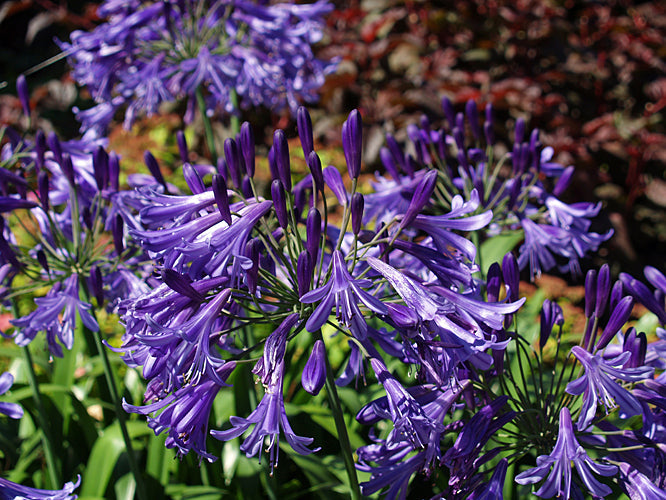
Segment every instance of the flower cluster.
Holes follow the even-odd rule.
[[[439,188],[434,192],[433,205],[440,210],[449,209],[453,198],[457,193],[469,197],[472,191],[477,191],[479,199],[479,210],[493,210],[492,222],[479,233],[485,238],[494,236],[503,231],[521,231],[523,236],[518,261],[521,269],[528,267],[532,277],[556,267],[562,272],[580,273],[579,260],[594,251],[613,234],[611,229],[603,235],[590,231],[591,219],[599,213],[601,205],[585,202],[568,205],[558,198],[567,188],[572,178],[574,166],[565,167],[553,161],[554,152],[552,148],[543,146],[539,139],[539,129],[527,133],[524,119],[516,120],[513,144],[507,146],[496,143],[492,105],[488,104],[485,110],[485,120],[481,121],[476,103],[471,100],[467,102],[464,113],[456,113],[450,100],[443,98],[442,105],[448,124],[448,129],[434,130],[426,116],[422,117],[420,126],[412,124],[407,130],[413,154],[403,150],[391,134],[387,135],[387,146],[381,150],[381,160],[392,179],[379,177],[374,186],[376,192],[366,200],[371,207],[367,216],[379,215],[387,198],[400,198],[402,202],[393,204],[397,208],[407,204],[422,176],[429,171],[436,171],[440,177]],[[390,217],[390,212],[380,216]]]
[[[218,1],[198,0],[139,1],[122,2],[107,0],[99,7],[99,15],[107,20],[90,32],[74,31],[69,42],[61,42],[61,47],[68,56],[76,81],[88,89],[97,103],[92,109],[75,110],[84,130],[104,131],[118,110],[124,109],[124,124],[128,129],[139,114],[154,115],[162,102],[186,100],[188,104],[186,122],[191,120],[198,99],[205,100],[205,109],[211,113],[216,110],[232,113],[238,112],[235,96],[240,97],[241,105],[263,105],[271,109],[289,107],[295,112],[300,100],[314,101],[326,75],[335,69],[336,63],[321,61],[314,56],[311,46],[323,37],[323,16],[332,10],[332,5],[325,0],[310,4],[279,3],[271,4],[249,0]]]

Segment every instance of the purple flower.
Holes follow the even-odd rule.
[[[508,465],[508,461],[505,457],[496,466],[490,481],[475,490],[468,498],[468,500],[503,500],[503,489]]]
[[[100,6],[99,14],[108,19],[89,33],[78,31],[72,33],[70,43],[61,42],[60,47],[67,53],[76,82],[87,87],[98,104],[94,108],[76,113],[85,128],[106,129],[116,110],[126,107],[124,126],[129,129],[140,114],[152,115],[158,111],[160,103],[186,99],[190,110],[196,105],[195,92],[203,90],[208,111],[238,112],[231,103],[230,92],[236,91],[243,107],[262,105],[272,109],[288,107],[295,113],[300,100],[314,101],[326,75],[335,69],[337,63],[321,61],[314,56],[311,45],[322,37],[323,18],[333,7],[324,0],[311,4],[258,4],[244,0],[229,2],[204,2],[200,5],[187,2],[152,3],[145,1],[135,1],[130,8],[121,2],[107,0]],[[185,118],[191,120],[191,111]]]
[[[576,493],[571,491],[572,483],[571,464],[573,463],[581,480],[590,494],[601,497],[611,494],[612,490],[606,485],[599,482],[591,473],[608,477],[615,475],[619,469],[614,465],[601,464],[593,461],[578,442],[575,437],[569,409],[565,407],[560,411],[559,430],[558,436],[555,446],[549,455],[542,455],[537,458],[537,467],[521,473],[515,477],[515,481],[520,484],[533,484],[545,479],[546,480],[535,494],[543,498],[550,498],[557,495],[567,500]]]
[[[16,403],[0,402],[0,413],[14,419],[18,419],[22,417],[24,412],[21,406]],[[8,372],[4,372],[0,377],[0,395],[5,394],[10,389],[14,382],[14,378],[12,374]]]
[[[90,312],[91,304],[79,300],[79,283],[78,276],[73,274],[64,281],[64,289],[58,285],[51,288],[45,297],[34,299],[37,309],[26,316],[12,320],[12,324],[17,327],[14,337],[17,344],[24,346],[31,342],[39,331],[46,331],[49,350],[58,357],[62,357],[62,350],[56,339],[69,350],[73,346],[77,312],[86,328],[97,333],[99,329],[97,322]]]
[[[265,439],[268,438],[267,449],[270,455],[269,461],[271,468],[278,465],[279,436],[281,427],[290,446],[299,454],[306,455],[318,450],[319,448],[312,450],[306,447],[312,443],[313,439],[299,436],[295,434],[290,425],[286,415],[283,397],[284,357],[287,336],[298,320],[298,315],[294,314],[286,318],[283,322],[268,338],[264,350],[264,354],[253,371],[260,376],[265,392],[261,401],[255,410],[246,418],[232,416],[230,420],[232,427],[225,431],[212,430],[211,435],[217,439],[227,441],[241,435],[254,424],[254,428],[244,441],[240,448],[249,458],[261,453]]]
[[[182,387],[172,394],[163,399],[142,407],[131,405],[123,401],[123,407],[127,412],[145,415],[162,410],[158,415],[148,418],[148,425],[157,435],[168,429],[168,436],[165,444],[167,448],[176,448],[181,457],[193,449],[201,458],[205,458],[210,462],[216,461],[216,457],[206,451],[206,438],[208,434],[208,423],[213,402],[217,394],[236,366],[235,362],[229,362],[221,365],[217,370],[215,379],[204,377]]]
[[[631,499],[632,500],[666,500],[666,490],[662,488],[657,487],[650,479],[640,472],[627,464],[620,464],[621,475],[620,473],[621,484]]]
[[[580,415],[577,425],[579,431],[587,429],[595,417],[598,404],[600,397],[606,409],[620,406],[622,416],[627,417],[643,413],[641,405],[634,395],[617,383],[614,379],[636,382],[644,379],[653,373],[654,368],[645,366],[636,368],[621,368],[631,356],[631,352],[625,352],[611,359],[604,359],[601,355],[589,353],[579,346],[573,346],[571,351],[581,363],[585,369],[585,374],[576,380],[569,383],[566,388],[566,392],[575,395],[583,394],[583,401]]]
[[[80,477],[78,477],[76,482],[67,482],[61,490],[48,490],[33,488],[16,484],[3,478],[0,478],[0,499],[5,500],[17,500],[21,499],[30,500],[75,500],[78,496],[71,493],[80,485]]]
[[[326,352],[323,340],[316,340],[309,358],[303,369],[302,376],[302,384],[305,391],[313,395],[317,395],[325,383],[326,375],[326,365],[325,361]]]
[[[306,324],[307,331],[312,332],[316,331],[324,325],[331,313],[331,309],[335,307],[335,314],[339,321],[350,329],[354,335],[361,339],[365,337],[368,326],[358,305],[359,301],[369,309],[379,314],[386,314],[387,310],[385,304],[362,288],[372,286],[372,281],[365,279],[353,279],[347,269],[341,251],[334,250],[331,261],[331,275],[329,280],[322,286],[303,295],[300,300],[304,303],[320,302],[313,311]]]

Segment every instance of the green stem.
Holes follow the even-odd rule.
[[[215,139],[211,122],[207,114],[205,100],[201,88],[197,88],[196,93],[195,93],[199,110],[202,118],[206,140],[211,156],[213,165],[216,166],[218,157],[216,152]]]
[[[353,455],[349,438],[340,401],[335,383],[333,372],[327,355],[325,355],[326,371],[326,388],[329,401],[333,415],[341,447],[341,451],[349,480],[350,493],[352,500],[359,500],[362,498],[358,481]],[[314,340],[324,340],[320,329],[314,335]]]
[[[240,111],[239,108],[238,93],[232,88],[229,94],[230,101],[234,109],[232,114],[230,118],[231,132],[234,138],[240,131],[240,118],[238,114],[235,114]]]
[[[38,383],[31,355],[29,349],[29,345],[22,348],[27,367],[29,383],[32,391],[33,400],[37,409],[37,416],[42,434],[42,439],[47,466],[52,487],[55,489],[61,488],[63,484],[56,468],[56,464],[55,455],[52,448],[52,443],[56,442],[52,438],[51,427],[49,421],[46,417],[46,412],[40,395]]]

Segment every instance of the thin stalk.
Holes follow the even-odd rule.
[[[216,166],[218,157],[216,152],[215,139],[211,122],[207,114],[206,109],[205,100],[201,88],[198,87],[195,94],[199,110],[202,118],[206,140],[211,156],[213,165]]]
[[[42,434],[42,441],[51,485],[55,489],[60,488],[63,484],[56,468],[56,464],[55,455],[52,448],[53,439],[52,438],[51,427],[49,421],[46,417],[46,414],[39,390],[39,387],[31,355],[29,350],[29,346],[25,345],[22,349],[27,367],[29,383],[31,387],[33,400],[37,409],[37,416]]]
[[[352,449],[347,431],[343,413],[334,378],[330,362],[327,355],[324,356],[326,367],[326,388],[329,401],[333,415],[340,442],[342,455],[349,480],[350,492],[352,500],[359,500],[362,498],[355,467]],[[324,340],[320,329],[314,335],[314,340]]]
[[[235,111],[231,114],[230,121],[232,136],[235,137],[240,131],[240,120],[239,116],[235,113],[239,112],[238,97],[236,90],[232,88],[229,93],[229,97],[232,105]]]

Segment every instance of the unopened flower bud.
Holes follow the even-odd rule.
[[[71,186],[75,186],[75,179],[74,170],[71,158],[66,152],[63,156],[62,161],[60,165],[63,173],[69,182]]]
[[[39,263],[46,272],[48,275],[50,272],[49,266],[46,255],[43,250],[42,251],[41,249],[37,251],[37,259]]]
[[[112,233],[115,251],[118,256],[122,254],[124,247],[124,240],[123,236],[124,226],[124,222],[121,215],[117,214],[112,220]]]
[[[191,284],[191,279],[187,276],[180,273],[175,270],[166,268],[162,270],[162,278],[164,282],[168,287],[182,295],[187,297],[197,302],[203,302],[204,298],[202,294],[195,289]]]
[[[54,156],[55,161],[59,164],[63,163],[62,162],[62,149],[61,144],[57,136],[54,132],[50,132],[46,140],[48,145]]]
[[[354,179],[359,177],[361,166],[362,144],[362,120],[359,111],[355,109],[349,115],[347,120],[343,123],[342,134],[343,147],[350,178]]]
[[[248,122],[244,122],[240,131],[240,147],[248,177],[253,178],[255,171],[255,140],[253,130],[251,126]]]
[[[352,232],[357,236],[361,229],[363,220],[364,198],[362,194],[356,191],[352,197],[351,204]]]
[[[554,196],[559,197],[568,187],[573,175],[575,168],[572,166],[570,166],[565,168],[562,174],[558,180],[552,192]]]
[[[321,235],[321,215],[317,208],[313,207],[309,210],[306,222],[306,242],[305,246],[310,256],[313,263],[317,261]]]
[[[307,157],[307,163],[313,179],[316,191],[323,193],[325,184],[324,181],[321,161],[318,155],[315,151],[311,151]]]
[[[185,135],[182,130],[178,130],[176,133],[177,144],[178,146],[180,158],[182,163],[186,163],[189,162],[189,152]]]
[[[387,307],[388,315],[397,327],[405,329],[413,329],[417,327],[419,323],[419,317],[413,310],[406,306],[401,304],[387,303],[386,306]]]
[[[504,281],[507,287],[507,294],[510,302],[514,302],[518,300],[519,296],[519,270],[517,262],[513,254],[508,252],[504,257],[502,263],[502,270]]]
[[[608,264],[604,264],[601,268],[597,276],[596,297],[595,309],[594,309],[596,317],[599,318],[604,314],[606,307],[610,291],[610,270]]]
[[[395,139],[391,134],[386,134],[386,140],[387,146],[390,152],[397,167],[404,167],[405,161],[405,156],[397,141]]]
[[[635,327],[630,327],[625,336],[623,348],[623,352],[630,352],[631,356],[623,366],[623,368],[636,368],[644,366],[647,347],[647,340],[644,332],[637,333]]]
[[[291,193],[292,186],[290,164],[288,143],[282,130],[279,129],[274,132],[273,145],[275,157],[275,163],[277,167],[277,171],[279,178],[287,191]]]
[[[312,277],[312,260],[306,249],[299,254],[297,265],[297,270],[298,292],[300,297],[307,293],[310,289]]]
[[[116,193],[119,189],[119,177],[120,171],[119,158],[117,154],[112,151],[109,155],[109,163],[108,161],[109,169],[109,182],[111,189]]]
[[[36,157],[35,161],[36,165],[38,171],[42,169],[44,165],[44,157],[46,149],[46,139],[42,130],[37,130],[35,137],[35,151]]]
[[[455,113],[453,105],[450,99],[446,96],[442,98],[441,105],[450,130],[455,127]]]
[[[495,261],[488,269],[487,278],[487,284],[486,288],[487,292],[487,302],[497,302],[499,299],[500,291],[502,282],[501,269],[500,265]]]
[[[107,153],[102,146],[98,146],[94,152],[93,157],[93,171],[95,180],[99,191],[103,191],[105,189],[108,182],[109,175],[108,171],[109,165],[109,158]]]
[[[144,161],[148,169],[158,183],[164,187],[165,191],[167,190],[167,186],[163,176],[162,175],[159,165],[157,161],[150,151],[144,151]]]
[[[214,174],[212,180],[212,184],[215,200],[222,218],[227,224],[231,225],[232,221],[228,197],[226,181],[223,176],[219,174]]]
[[[518,143],[519,144],[523,142],[523,140],[525,129],[525,124],[526,126],[524,119],[520,118],[519,117],[516,121],[515,125],[514,136],[514,143]]]
[[[279,179],[272,180],[271,189],[271,193],[276,216],[279,224],[284,230],[288,224],[288,220],[285,194],[283,184]]]
[[[41,170],[37,176],[38,184],[38,189],[39,197],[42,207],[45,211],[49,211],[49,178],[46,170]]]
[[[193,194],[199,194],[207,190],[201,177],[196,169],[189,163],[184,163],[182,168],[183,170],[183,176],[188,186]]]
[[[468,122],[469,122],[471,131],[473,135],[476,140],[481,140],[481,132],[479,124],[479,118],[478,109],[475,101],[471,99],[467,101],[465,110]]]
[[[400,228],[403,228],[409,225],[429,202],[437,182],[438,174],[436,170],[429,170],[423,177],[423,178],[416,188],[407,210],[400,224]]]
[[[233,139],[229,138],[224,141],[224,154],[231,180],[236,187],[240,189],[242,175],[240,161],[237,144]]]
[[[597,272],[593,269],[588,271],[585,281],[585,317],[590,318],[595,309],[596,299],[597,294],[596,290],[597,282]]]
[[[311,117],[309,113],[305,107],[302,106],[297,109],[297,127],[300,140],[304,155],[307,159],[309,155],[313,150],[313,133]]]
[[[624,297],[624,293],[622,281],[616,281],[611,290],[610,298],[610,302],[609,306],[611,310],[614,310],[620,300]]]
[[[326,352],[324,342],[320,339],[315,342],[309,358],[302,372],[302,385],[305,391],[316,396],[324,385],[326,377]]]
[[[246,282],[250,293],[254,295],[256,292],[259,275],[259,244],[256,239],[251,239],[246,246],[246,255],[252,263],[252,266],[246,270]]]
[[[395,181],[398,182],[400,181],[398,170],[393,156],[389,149],[383,146],[380,150],[380,159],[382,163],[388,172]]]
[[[485,113],[484,132],[486,143],[489,145],[493,145],[495,142],[494,127],[494,118],[493,107],[491,103],[488,103],[485,108]]]
[[[542,348],[546,345],[547,341],[551,334],[555,324],[563,324],[564,319],[563,312],[560,306],[556,303],[546,299],[543,303],[541,312],[540,335],[540,347]]]
[[[25,77],[22,73],[16,80],[17,93],[24,113],[30,119],[30,96],[28,87],[27,82]]]
[[[604,349],[626,323],[631,314],[634,302],[633,297],[627,296],[620,301],[612,312],[609,320],[600,338],[596,345],[596,349],[599,350]]]

